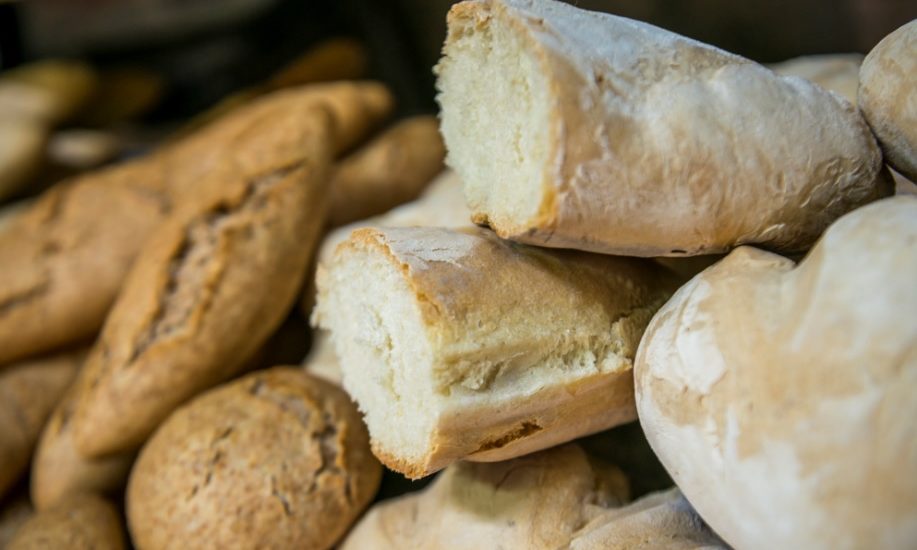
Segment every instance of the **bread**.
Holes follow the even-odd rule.
[[[76,451],[70,421],[73,413],[74,399],[78,393],[77,386],[81,381],[78,377],[46,422],[39,438],[31,463],[30,493],[32,502],[37,510],[46,510],[73,496],[83,493],[117,496],[125,486],[135,453],[130,452],[115,454],[94,459],[85,458]]]
[[[917,20],[912,20],[887,36],[867,55],[860,70],[858,97],[860,109],[879,141],[888,164],[912,181],[917,181],[917,102],[913,93],[917,86],[917,30]]]
[[[268,80],[265,87],[272,90],[310,83],[356,79],[364,77],[368,63],[368,54],[359,42],[351,38],[331,38],[314,46],[273,74]]]
[[[97,76],[94,70],[83,62],[55,59],[49,59],[28,64],[4,72],[0,78],[0,111],[4,118],[26,118],[44,125],[48,127],[65,121],[73,116],[89,100],[96,88]]]
[[[176,411],[159,429],[140,454],[128,484],[127,507],[131,536],[138,550],[172,548],[178,540],[183,548],[329,548],[341,537],[376,493],[382,469],[370,453],[366,431],[358,412],[343,390],[293,368],[277,368],[259,371],[208,392]]]
[[[335,170],[330,184],[331,202],[329,221],[332,226],[338,226],[382,213],[402,203],[415,199],[429,182],[442,170],[445,151],[439,132],[437,119],[433,116],[417,116],[400,121],[355,152],[342,160]]]
[[[640,256],[677,256],[724,252],[737,245],[752,243],[787,252],[805,251],[833,220],[852,209],[891,193],[891,185],[873,135],[851,104],[800,78],[783,78],[753,62],[649,25],[606,14],[589,12],[553,0],[475,0],[453,5],[448,18],[449,31],[437,72],[443,134],[448,151],[447,164],[460,174],[475,222],[490,225],[502,237],[536,245]]]
[[[794,76],[806,79],[818,85],[827,90],[835,92],[852,104],[856,104],[857,90],[859,82],[859,72],[864,55],[856,53],[828,54],[804,56],[769,65],[770,69],[783,76]]]
[[[574,536],[566,548],[577,550],[728,550],[728,546],[709,529],[677,489],[671,489],[667,491],[650,494],[626,506],[608,510],[582,527]]]
[[[312,344],[308,354],[304,360],[302,366],[308,374],[315,376],[334,384],[338,386],[342,386],[342,375],[339,361],[330,338],[328,331],[321,330],[317,330],[313,332],[312,340]]]
[[[35,514],[21,527],[8,547],[8,550],[39,550],[56,549],[79,550],[120,550],[125,548],[124,535],[118,513],[109,502],[95,495],[77,495],[46,511]]]
[[[17,118],[7,119],[0,117],[0,201],[14,194],[22,189],[40,168],[44,155],[44,150],[48,137],[46,128],[39,123],[25,118]]]
[[[318,302],[313,322],[330,331],[343,373],[344,386],[365,413],[375,455],[387,466],[412,478],[423,477],[461,458],[486,461],[503,460],[545,448],[634,419],[631,365],[639,339],[650,317],[671,293],[667,273],[652,262],[569,251],[543,250],[503,241],[486,229],[401,228],[356,230],[337,250],[329,266],[318,269]]]
[[[27,469],[34,448],[46,420],[73,378],[85,354],[80,350],[11,365],[0,371],[0,498],[14,484]]]
[[[71,422],[77,451],[90,458],[137,449],[173,409],[201,391],[231,377],[283,321],[300,288],[327,212],[327,178],[332,152],[330,120],[321,109],[292,112],[273,130],[289,138],[290,158],[270,160],[269,153],[286,154],[285,150],[264,150],[256,164],[230,164],[230,158],[208,175],[213,180],[199,183],[202,198],[174,215],[148,242],[132,268],[85,367],[86,384],[82,385]]]
[[[798,266],[786,258],[748,247],[740,248],[684,286],[655,316],[641,342],[634,369],[640,421],[654,450],[691,503],[716,532],[735,548],[905,548],[917,541],[917,475],[917,411],[913,391],[917,384],[917,293],[913,292],[917,271],[917,197],[897,196],[855,211],[838,220]]]
[[[13,496],[14,497],[4,499],[0,512],[0,548],[6,549],[18,530],[34,513],[33,507],[29,501],[28,494],[24,492]]]
[[[339,83],[284,91],[264,98],[149,157],[92,173],[53,187],[0,233],[0,334],[0,364],[89,338],[98,332],[139,249],[166,216],[180,206],[218,200],[228,180],[259,176],[282,167],[295,165],[303,156],[299,134],[288,131],[296,125],[289,118],[320,109],[329,109],[334,117],[333,147],[347,148],[391,109],[391,96],[383,86],[372,83]]]
[[[378,549],[452,549],[487,548],[550,549],[565,548],[575,530],[611,507],[620,505],[628,500],[627,480],[617,468],[592,459],[576,445],[567,445],[508,461],[485,464],[462,462],[451,465],[424,490],[376,504],[359,523],[343,543],[342,550],[371,548]]]

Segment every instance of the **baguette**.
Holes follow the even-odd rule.
[[[503,460],[545,448],[634,419],[631,365],[639,339],[649,318],[671,293],[670,274],[652,262],[568,251],[541,250],[503,241],[485,229],[399,228],[356,230],[337,250],[329,265],[318,270],[318,302],[312,322],[330,331],[341,364],[344,386],[365,413],[375,455],[387,466],[412,478],[424,477],[459,459],[488,461]]]
[[[912,547],[917,538],[917,409],[913,394],[917,381],[917,298],[917,197],[897,196],[854,211],[838,220],[798,266],[786,258],[749,247],[740,248],[690,281],[656,314],[641,342],[634,369],[640,421],[655,452],[694,507],[718,534],[736,548],[886,549]]]
[[[553,0],[473,0],[453,5],[448,16],[449,32],[437,70],[443,134],[448,151],[447,164],[459,173],[476,223],[490,225],[502,237],[536,245],[640,256],[675,256],[719,253],[748,242],[787,252],[805,251],[834,219],[855,208],[893,192],[876,141],[852,104],[800,78],[784,78],[753,62],[650,25],[607,14],[593,13]]]
[[[35,514],[21,527],[7,548],[11,550],[38,550],[57,549],[80,550],[122,550],[125,546],[125,538],[118,512],[111,503],[95,495],[77,495],[48,510]]]
[[[912,181],[917,181],[917,101],[914,96],[917,85],[917,20],[913,20],[885,37],[866,57],[860,71],[858,97],[860,109],[878,139],[889,165]]]

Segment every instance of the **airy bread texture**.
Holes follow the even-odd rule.
[[[84,349],[14,364],[0,371],[0,498],[25,473],[46,420],[76,374],[86,354]]]
[[[642,340],[635,364],[637,406],[648,440],[682,491],[712,528],[735,548],[887,549],[912,547],[917,539],[917,403],[912,395],[917,383],[917,302],[917,197],[899,196],[859,209],[835,222],[799,266],[788,259],[749,247],[742,247],[683,286],[655,316]]]
[[[460,462],[448,467],[427,489],[375,505],[357,525],[342,544],[344,550],[369,548],[386,549],[459,549],[482,548],[555,549],[565,547],[575,531],[610,507],[619,506],[628,500],[627,480],[619,469],[591,458],[577,446],[570,444],[508,461],[485,464]]]
[[[95,495],[76,495],[43,512],[37,513],[21,526],[6,550],[41,550],[56,549],[79,550],[122,550],[125,546],[125,539],[119,514],[111,503]]]
[[[177,540],[182,548],[304,548],[320,550],[334,546],[373,498],[381,478],[381,467],[370,452],[366,430],[353,403],[341,389],[293,368],[280,367],[254,373],[203,394],[171,415],[144,447],[131,474],[126,501],[131,537],[138,550],[173,549]]]
[[[917,92],[917,19],[904,25],[884,38],[866,57],[860,70],[858,98],[861,111],[877,137],[888,162],[891,166],[912,181],[917,181]]]
[[[375,453],[387,466],[412,478],[428,475],[461,458],[487,461],[504,460],[573,439],[634,419],[631,361],[647,321],[671,293],[670,274],[652,262],[577,252],[537,249],[502,240],[486,229],[402,228],[356,230],[317,274],[318,300],[313,322],[330,331],[343,371],[344,385],[365,414]]]
[[[492,226],[500,236],[532,244],[641,256],[676,256],[723,252],[745,242],[789,252],[805,251],[833,220],[856,207],[892,193],[874,137],[852,104],[800,78],[786,78],[743,58],[642,23],[549,0],[473,0],[454,5],[448,16],[449,32],[437,71],[443,133],[448,150],[447,163],[460,174],[476,222]]]

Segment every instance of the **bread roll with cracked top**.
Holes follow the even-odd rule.
[[[632,359],[646,323],[671,293],[670,273],[650,261],[569,251],[539,249],[505,241],[486,229],[400,228],[356,230],[317,274],[318,302],[313,321],[331,332],[346,388],[365,414],[375,454],[389,467],[412,478],[424,477],[459,459],[486,461],[506,460],[633,420]]]
[[[740,248],[690,281],[655,315],[642,340],[635,364],[637,407],[648,440],[684,494],[713,529],[735,548],[887,549],[912,547],[917,539],[917,405],[912,395],[917,384],[917,305],[917,197],[897,196],[854,211],[834,223],[805,259],[797,265],[783,257],[749,247]]]
[[[354,405],[341,389],[294,368],[279,367],[254,373],[203,394],[171,415],[144,447],[131,474],[127,496],[127,511],[131,535],[138,550],[170,549],[179,540],[183,548],[329,548],[337,542],[372,499],[378,487],[382,469],[370,452],[366,430]]]
[[[7,548],[9,550],[38,550],[57,549],[80,550],[122,550],[125,546],[125,539],[120,517],[114,506],[106,500],[96,495],[84,494],[71,497],[45,511],[37,513],[21,526]]]
[[[853,209],[893,192],[873,135],[852,104],[802,79],[781,77],[754,62],[653,26],[612,15],[590,12],[554,0],[472,0],[453,5],[448,16],[449,32],[437,70],[443,134],[448,151],[447,163],[460,174],[476,222],[490,225],[500,236],[535,245],[639,256],[672,256],[719,253],[750,242],[786,252],[806,251],[833,220]]]
[[[878,139],[889,165],[912,181],[917,181],[917,26],[917,20],[913,20],[885,37],[866,57],[860,70],[858,95],[859,107]]]

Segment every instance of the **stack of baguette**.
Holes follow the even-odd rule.
[[[796,61],[773,69],[649,25],[548,0],[468,0],[452,6],[438,77],[440,116],[405,119],[373,135],[392,108],[392,95],[377,83],[350,81],[283,89],[206,115],[214,118],[148,156],[60,183],[0,229],[0,312],[0,493],[5,494],[0,533],[12,548],[551,548],[905,548],[917,546],[917,348],[917,197],[896,193],[890,169],[917,179],[916,21],[897,30],[864,59],[849,57]],[[265,361],[285,318],[304,313],[312,318],[312,348],[299,369]],[[15,486],[31,460],[30,505]],[[400,496],[396,476],[431,481]]]

